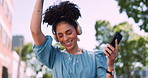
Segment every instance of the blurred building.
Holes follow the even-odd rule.
[[[19,48],[23,46],[24,44],[24,36],[20,35],[15,35],[17,36],[13,36],[12,44],[12,48],[14,51],[15,48]]]
[[[13,0],[0,0],[0,78],[6,78],[11,77],[12,71],[12,59],[11,61],[12,57],[12,50],[11,52],[12,46],[12,23],[13,7]]]
[[[13,53],[13,58],[12,58],[12,75],[11,78],[27,78],[26,76],[25,69],[26,68],[25,62],[19,60],[20,57],[19,56],[15,51],[12,52]],[[18,68],[18,64],[20,68]],[[20,61],[20,64],[19,64],[19,61]],[[19,76],[18,73],[19,73]],[[28,78],[29,78],[29,77]]]

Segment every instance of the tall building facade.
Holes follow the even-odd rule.
[[[12,46],[12,23],[13,7],[13,0],[0,0],[0,78],[6,78],[11,77],[12,71],[11,73],[12,69],[12,59],[11,61],[12,57],[12,50],[11,52]]]
[[[15,50],[17,48],[19,48],[23,46],[24,44],[24,36],[20,35],[15,35],[17,36],[13,36],[12,43],[12,49]]]

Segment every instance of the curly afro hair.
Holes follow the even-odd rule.
[[[79,17],[81,17],[81,15],[77,5],[73,3],[70,3],[69,1],[66,1],[62,2],[58,5],[53,5],[48,7],[50,8],[47,8],[47,9],[43,15],[43,23],[47,23],[47,24],[52,26],[54,32],[56,32],[56,25],[60,22],[64,21],[70,24],[76,28],[77,24],[77,22],[76,22]]]

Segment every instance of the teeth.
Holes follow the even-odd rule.
[[[71,43],[71,41],[67,43],[64,43],[67,45]]]

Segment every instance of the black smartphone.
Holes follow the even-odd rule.
[[[116,32],[113,37],[110,43],[115,49],[115,40],[117,39],[118,44],[119,44],[122,38],[122,35],[118,32]]]

